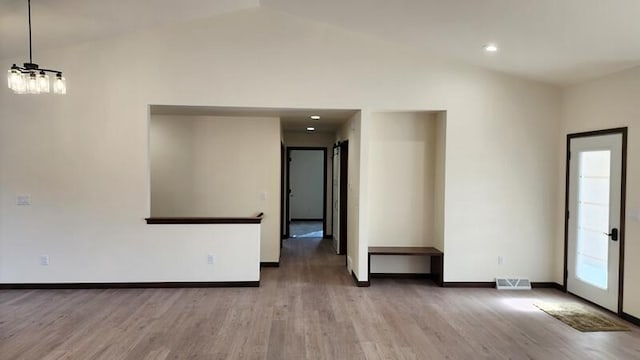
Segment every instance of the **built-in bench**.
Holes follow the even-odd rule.
[[[444,256],[443,252],[433,247],[416,247],[394,246],[376,246],[368,248],[368,258],[369,280],[371,282],[371,259],[372,255],[400,255],[421,256],[430,257],[431,261],[430,265],[431,271],[430,276],[437,285],[441,287],[443,286],[443,261]]]

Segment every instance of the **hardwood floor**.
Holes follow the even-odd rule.
[[[556,290],[546,289],[523,292],[499,292],[493,289],[458,289],[440,288],[421,280],[376,279],[371,288],[357,288],[344,268],[344,257],[332,254],[329,240],[303,238],[286,240],[280,268],[262,268],[261,288],[54,290],[0,290],[0,359],[347,359],[640,359],[640,329],[633,326],[630,332],[581,333],[550,317],[533,306],[536,301],[577,301]]]
[[[323,237],[323,221],[291,221],[290,228],[290,233],[291,237]]]

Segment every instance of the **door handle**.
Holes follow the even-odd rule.
[[[611,233],[607,233],[605,232],[604,234],[610,237],[612,241],[618,241],[618,230],[617,228],[613,228],[611,231]]]

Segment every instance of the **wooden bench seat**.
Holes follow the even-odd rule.
[[[443,287],[443,260],[444,256],[443,252],[433,247],[420,247],[398,246],[373,246],[368,248],[368,258],[369,280],[371,282],[371,255],[398,255],[421,256],[427,256],[431,258],[431,277],[438,286]]]

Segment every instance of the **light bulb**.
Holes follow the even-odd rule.
[[[498,51],[498,48],[496,44],[491,43],[484,46],[484,48],[485,52],[490,53],[494,53]]]
[[[63,78],[61,73],[56,74],[56,80],[54,81],[53,88],[53,93],[61,95],[66,94],[66,81],[64,77]]]
[[[48,74],[47,76],[42,70],[37,77],[38,91],[41,93],[49,93],[50,91],[50,82]]]
[[[30,72],[27,79],[27,93],[32,94],[38,94],[39,92],[38,83],[37,78],[35,72]]]

